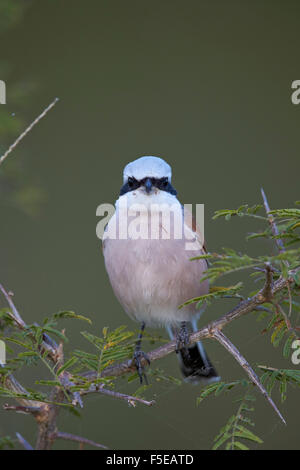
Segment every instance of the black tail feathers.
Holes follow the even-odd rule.
[[[220,378],[214,367],[207,356],[207,355],[201,342],[199,342],[187,348],[182,348],[178,353],[178,357],[182,373],[186,381],[190,382],[195,384],[200,383],[204,385],[220,380]]]
[[[178,351],[177,355],[179,362],[181,371],[184,377],[185,381],[195,384],[200,384],[205,386],[211,383],[219,381],[220,378],[216,370],[210,361],[201,342],[200,341],[191,346],[182,348]],[[178,332],[178,327],[168,325],[166,328],[171,339],[172,340],[176,339]],[[192,320],[192,322],[186,322],[186,326],[189,331],[197,331],[197,324],[196,320]]]

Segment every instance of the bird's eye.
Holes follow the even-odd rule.
[[[134,178],[130,177],[128,179],[128,184],[131,189],[134,185]]]
[[[163,187],[166,187],[168,184],[168,178],[164,178],[162,182]]]

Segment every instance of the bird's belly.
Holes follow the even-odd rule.
[[[177,308],[185,301],[208,292],[208,282],[199,283],[203,273],[206,268],[205,260],[190,261],[190,257],[199,255],[202,251],[186,251],[184,240],[133,240],[107,239],[105,243],[104,253],[106,268],[115,294],[128,315],[139,321],[145,321],[147,325],[160,325],[176,323],[180,321],[189,320],[196,313],[195,304],[179,309]]]

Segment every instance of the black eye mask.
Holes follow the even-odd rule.
[[[164,178],[149,178],[150,179],[153,186],[161,190],[169,193],[173,195],[177,195],[177,191],[173,188],[171,184],[166,177],[162,177]],[[141,180],[137,180],[133,177],[129,177],[127,182],[123,185],[120,191],[120,195],[124,195],[128,192],[133,191],[144,185],[144,184],[148,178],[147,179],[147,177]]]

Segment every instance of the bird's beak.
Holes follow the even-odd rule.
[[[150,178],[147,178],[144,184],[145,189],[147,194],[149,194],[151,192],[153,184],[152,186],[152,182]]]

